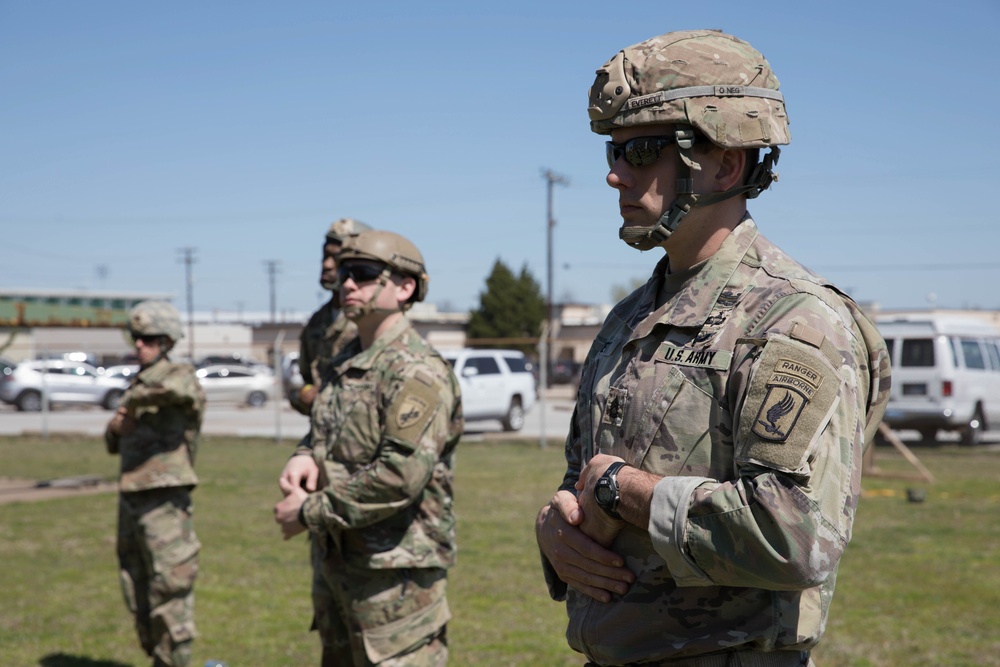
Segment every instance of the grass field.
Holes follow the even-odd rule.
[[[874,477],[866,479],[854,537],[842,564],[827,636],[814,654],[819,667],[1000,665],[1000,631],[996,630],[1000,597],[1000,452],[995,448],[920,448],[916,453],[938,479],[934,485]],[[284,543],[272,518],[272,508],[279,496],[275,479],[292,445],[276,446],[271,440],[204,438],[197,467],[203,482],[195,494],[197,531],[203,544],[202,567],[196,589],[196,615],[200,633],[193,664],[200,667],[208,658],[224,660],[232,667],[275,667],[319,664],[318,638],[306,630],[310,619],[308,549],[303,537]],[[564,645],[564,609],[547,598],[533,536],[533,517],[562,477],[561,445],[539,450],[537,441],[463,442],[456,458],[460,561],[449,578],[451,664],[457,666],[580,666],[584,661]],[[123,667],[149,664],[137,644],[119,594],[114,551],[116,506],[114,493],[0,505],[0,665],[7,667]],[[0,439],[0,475],[38,479],[87,474],[116,477],[116,462],[95,438]],[[913,471],[893,450],[879,447],[877,463],[883,471]],[[907,502],[906,488],[927,490],[925,503]]]

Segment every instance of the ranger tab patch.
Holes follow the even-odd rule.
[[[816,393],[823,381],[823,373],[799,360],[779,357],[766,383],[767,394],[759,410],[752,429],[757,436],[763,439],[775,442],[782,442],[787,439],[803,410]]]

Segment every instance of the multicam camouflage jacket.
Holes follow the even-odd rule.
[[[196,485],[198,481],[194,469],[197,444],[205,408],[205,396],[192,367],[188,364],[173,363],[164,358],[141,370],[123,395],[120,405],[125,407],[130,418],[126,421],[125,432],[118,436],[106,430],[105,437],[108,451],[121,457],[119,488],[122,492],[141,491],[155,488]]]
[[[449,364],[423,340],[404,317],[369,348],[361,352],[359,341],[352,342],[313,405],[311,432],[298,447],[296,455],[311,453],[320,467],[320,490],[306,498],[301,516],[313,533],[328,534],[344,559],[354,566],[371,568],[450,567],[455,561],[455,519],[453,511],[453,453],[463,429],[460,389]]]
[[[683,276],[665,275],[667,258],[661,261],[648,283],[617,305],[605,322],[586,359],[566,450],[568,466],[561,488],[572,491],[583,464],[598,452],[622,457],[628,464],[663,477],[654,489],[648,530],[626,525],[611,548],[623,556],[638,578],[625,595],[605,605],[566,587],[545,562],[550,591],[557,600],[567,595],[569,644],[599,664],[627,664],[695,655],[739,647],[756,650],[806,650],[815,644],[823,632],[840,558],[849,540],[860,489],[862,451],[881,419],[890,383],[885,343],[853,302],[764,239],[748,215],[711,259]]]
[[[300,338],[300,352],[298,362],[300,371],[304,384],[319,386],[332,365],[332,360],[352,341],[356,339],[357,331],[356,326],[340,312],[334,297],[313,314],[303,329]],[[310,408],[302,403],[297,393],[293,393],[289,399],[291,406],[302,414],[310,415]]]

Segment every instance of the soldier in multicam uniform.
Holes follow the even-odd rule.
[[[306,530],[310,531],[315,625],[322,637],[324,666],[427,667],[447,664],[446,622],[451,618],[445,594],[447,569],[454,564],[456,555],[453,503],[453,453],[463,428],[459,388],[450,366],[413,329],[403,312],[426,296],[428,280],[421,254],[407,239],[387,231],[367,231],[347,239],[337,259],[342,310],[358,327],[359,337],[346,348],[313,404],[311,429],[283,470],[279,483],[286,496],[275,508],[275,517],[286,539]]]
[[[767,61],[747,43],[716,31],[672,32],[624,49],[598,70],[588,107],[593,132],[607,135],[608,184],[617,190],[623,223],[619,236],[637,250],[666,249],[649,280],[614,308],[587,355],[566,447],[567,470],[559,491],[537,517],[536,531],[551,595],[568,603],[568,644],[588,657],[589,665],[784,666],[811,664],[810,652],[823,633],[841,555],[848,542],[859,497],[862,455],[881,419],[890,383],[884,341],[850,298],[766,241],[747,212],[746,201],[770,186],[780,145],[789,143],[788,121],[778,82]]]
[[[333,293],[329,301],[313,314],[300,335],[300,350],[298,362],[304,385],[289,396],[290,405],[301,414],[309,415],[312,403],[319,389],[318,385],[332,359],[349,343],[356,337],[356,326],[340,312],[338,297],[339,286],[335,256],[341,250],[344,240],[349,236],[370,229],[368,225],[350,218],[342,218],[331,224],[324,241],[320,282],[323,288]]]
[[[147,301],[137,304],[130,313],[128,328],[141,368],[123,396],[117,412],[107,426],[105,437],[108,451],[121,457],[117,550],[125,602],[134,617],[140,642],[155,666],[187,666],[191,661],[191,644],[195,636],[193,585],[197,574],[200,545],[193,527],[191,493],[198,481],[193,467],[205,404],[203,392],[191,365],[171,362],[166,355],[184,335],[176,308],[164,302]]]

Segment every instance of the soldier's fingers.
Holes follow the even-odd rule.
[[[576,497],[567,491],[561,490],[555,494],[550,504],[557,510],[562,519],[571,525],[577,525],[581,522],[583,517]]]

